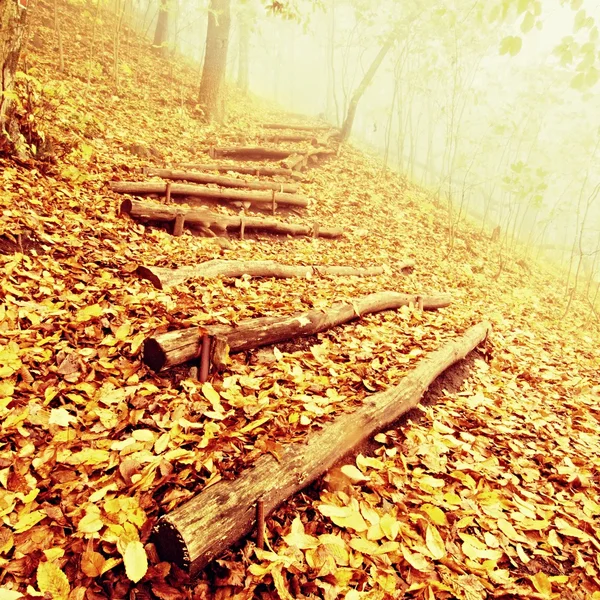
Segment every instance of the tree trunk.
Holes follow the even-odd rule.
[[[170,184],[170,191],[172,195],[186,196],[185,202],[189,203],[191,198],[199,198],[227,202],[249,202],[255,205],[273,209],[279,205],[305,207],[309,206],[309,199],[295,194],[281,193],[274,191],[252,191],[212,188],[200,185],[186,184]],[[136,195],[153,194],[167,195],[167,184],[160,182],[124,182],[110,182],[110,189],[117,193],[124,193]]]
[[[266,181],[247,181],[230,177],[217,176],[204,173],[196,173],[192,172],[167,169],[151,169],[145,169],[145,174],[150,177],[160,177],[164,179],[184,181],[205,184],[215,184],[223,187],[242,188],[257,190],[274,190],[287,193],[296,194],[299,186],[291,184],[281,184],[276,182]]]
[[[0,152],[12,153],[16,150],[16,146],[19,142],[19,127],[14,117],[14,78],[18,63],[24,37],[27,15],[27,0],[0,0]]]
[[[323,276],[376,276],[385,273],[384,267],[357,268],[344,266],[326,266],[322,265],[308,266],[285,265],[272,261],[251,261],[225,260],[215,259],[203,263],[195,267],[184,267],[173,269],[158,267],[139,266],[135,272],[139,277],[149,280],[156,288],[161,289],[167,286],[173,286],[192,278],[239,277],[246,275],[254,277],[293,278],[297,277],[308,278],[317,278]],[[414,269],[414,261],[407,260],[395,265],[395,270],[402,273]]]
[[[428,296],[412,295],[386,291],[372,294],[359,298],[351,303],[336,303],[328,309],[318,309],[281,317],[267,317],[245,320],[233,326],[216,325],[200,328],[196,327],[163,333],[147,339],[144,344],[143,360],[152,370],[159,371],[198,358],[202,338],[205,334],[214,339],[212,363],[218,366],[223,363],[222,351],[223,347],[232,352],[239,352],[303,336],[315,334],[356,319],[364,315],[397,308],[411,304],[422,306],[428,310],[434,310],[448,306],[452,301],[448,295]]]
[[[341,141],[344,142],[349,138],[352,128],[359,101],[370,85],[373,80],[376,73],[383,61],[385,57],[396,41],[397,34],[395,30],[388,37],[370,66],[352,97],[348,106],[346,117],[341,130]]]
[[[178,216],[183,217],[185,225],[193,229],[197,228],[211,230],[217,233],[222,234],[232,230],[242,231],[242,229],[260,231],[282,235],[336,238],[343,236],[343,231],[338,228],[321,227],[317,224],[313,225],[304,225],[284,222],[273,219],[239,216],[228,216],[204,210],[192,209],[186,209],[182,207],[127,199],[121,205],[120,213],[129,215],[134,219],[147,222],[170,223],[175,223]]]
[[[332,422],[310,432],[305,440],[286,445],[276,458],[272,454],[264,453],[252,467],[233,480],[221,480],[159,520],[154,537],[160,557],[195,575],[211,561],[252,529],[256,521],[256,502],[261,499],[265,517],[291,496],[311,483],[345,457],[352,453],[374,434],[393,424],[401,416],[417,406],[423,395],[439,375],[452,365],[464,358],[490,335],[491,326],[484,322],[471,328],[455,340],[446,344],[422,360],[402,378],[400,384],[364,399],[362,406],[353,412],[340,415]]]
[[[179,167],[203,171],[234,172],[258,176],[281,176],[297,180],[303,180],[302,175],[289,169],[264,167],[259,165],[255,167],[251,166],[244,166],[220,164],[207,164],[183,163]]]
[[[238,21],[239,31],[238,62],[237,86],[243,94],[247,94],[249,87],[249,58],[250,52],[251,22],[250,5],[243,3],[239,8],[239,17]]]
[[[205,57],[199,95],[199,103],[204,112],[204,116],[207,121],[222,121],[224,117],[224,104],[222,94],[222,85],[225,77],[230,27],[230,6],[231,0],[210,0]]]
[[[153,49],[157,51],[162,56],[166,56],[169,24],[169,15],[168,4],[169,0],[160,0],[160,4],[157,21],[153,43]]]

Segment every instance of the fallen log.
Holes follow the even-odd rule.
[[[333,128],[329,125],[305,125],[297,124],[275,123],[266,123],[261,125],[262,128],[267,129],[288,129],[300,131],[325,131]]]
[[[300,174],[294,172],[290,169],[255,166],[257,167],[218,164],[209,164],[181,163],[180,168],[193,169],[199,171],[234,172],[259,176],[280,176],[300,180],[304,177]]]
[[[359,318],[364,315],[394,309],[411,304],[420,305],[421,300],[423,309],[434,310],[451,305],[451,299],[448,295],[424,296],[405,294],[393,292],[379,292],[359,298],[350,303],[339,302],[324,310],[318,309],[286,316],[264,317],[245,320],[233,326],[219,325],[188,328],[158,334],[145,340],[143,348],[143,362],[152,369],[158,372],[200,357],[202,337],[207,336],[213,339],[211,362],[218,367],[222,365],[228,352],[239,352],[295,338],[301,336],[312,335]]]
[[[250,469],[245,470],[237,479],[219,481],[159,520],[153,536],[161,560],[168,561],[195,575],[230,546],[252,530],[255,524],[257,500],[261,502],[265,517],[287,499],[314,481],[340,460],[349,455],[374,434],[390,426],[400,417],[418,405],[423,395],[436,378],[450,366],[464,358],[488,336],[492,326],[484,322],[467,330],[464,334],[418,362],[416,366],[405,375],[397,386],[365,398],[362,406],[353,412],[341,415],[332,422],[310,432],[306,440],[284,446],[277,458],[270,454],[263,454]]]
[[[318,147],[303,153],[296,153],[289,156],[281,163],[285,168],[289,168],[293,170],[300,170],[308,166],[308,163],[311,159],[315,161],[318,156],[331,155],[336,154],[336,151],[330,148]]]
[[[151,282],[156,288],[161,289],[167,286],[173,286],[192,278],[239,277],[246,275],[253,277],[293,278],[297,277],[306,278],[311,278],[323,276],[376,276],[384,273],[384,267],[357,268],[345,266],[304,266],[286,265],[271,261],[245,261],[216,259],[202,263],[195,267],[182,267],[175,269],[160,267],[139,266],[135,272],[138,276]],[[408,260],[397,265],[398,270],[403,271],[414,267],[414,261]]]
[[[297,185],[267,181],[247,181],[229,177],[218,176],[204,173],[167,169],[145,169],[145,175],[152,177],[160,177],[164,179],[179,181],[186,181],[203,184],[215,184],[223,187],[242,188],[257,190],[273,190],[287,193],[296,194],[298,190]]]
[[[261,136],[259,140],[271,143],[301,142],[305,141],[310,142],[316,139],[315,136],[310,135],[306,134],[280,134],[282,135],[277,135]]]
[[[276,148],[266,148],[258,146],[250,146],[248,147],[241,146],[237,147],[210,147],[209,151],[209,155],[212,159],[226,157],[240,159],[275,160],[279,160],[285,158],[295,152],[292,150],[288,150]]]
[[[343,233],[341,229],[298,224],[282,222],[272,218],[264,218],[241,216],[228,216],[200,209],[184,208],[184,207],[130,199],[125,199],[121,205],[120,210],[121,214],[126,214],[137,220],[167,223],[174,223],[178,215],[183,218],[183,225],[192,228],[202,228],[221,234],[229,231],[254,230],[283,235],[334,238],[342,237]]]
[[[308,199],[298,195],[271,191],[267,192],[209,188],[204,186],[189,184],[170,184],[170,195],[181,195],[191,198],[199,198],[229,202],[249,202],[255,205],[271,208],[275,205],[282,205],[304,207],[309,205]],[[117,193],[124,193],[136,195],[155,194],[166,194],[168,184],[160,182],[146,182],[112,181],[110,185],[111,190]]]

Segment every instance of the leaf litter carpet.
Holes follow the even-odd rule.
[[[134,78],[138,68],[157,59],[144,55],[115,100],[99,80],[71,101],[96,116],[96,133],[84,143],[76,128],[63,136],[62,157],[44,172],[3,162],[1,174],[0,433],[0,598],[42,597],[78,599],[125,598],[425,598],[600,598],[599,410],[598,335],[588,324],[585,305],[577,303],[565,318],[561,282],[536,264],[531,275],[511,263],[495,282],[497,248],[473,226],[462,225],[453,252],[447,257],[447,215],[427,194],[393,174],[380,179],[380,163],[351,148],[309,172],[299,191],[314,200],[308,212],[287,219],[344,227],[342,240],[254,238],[243,241],[232,238],[230,248],[186,233],[179,239],[118,216],[120,197],[108,191],[107,179],[128,177],[136,166],[197,160],[208,144],[256,134],[256,124],[245,121],[246,104],[234,103],[232,128],[202,128],[185,107],[175,112],[177,94],[155,102]],[[464,384],[423,409],[411,423],[378,435],[373,446],[326,480],[291,499],[268,520],[267,550],[257,550],[251,537],[209,567],[198,581],[190,581],[174,567],[160,561],[149,538],[156,518],[221,478],[233,478],[265,451],[272,453],[359,404],[365,396],[397,383],[416,361],[481,319],[491,320],[495,330],[484,351],[472,358]],[[309,339],[234,357],[228,369],[207,385],[192,381],[183,367],[158,376],[141,365],[140,345],[151,332],[195,324],[234,323],[245,318],[308,310],[384,289],[406,292],[451,292],[455,304],[435,314],[410,308],[370,316]],[[372,278],[317,278],[310,280],[195,280],[162,292],[131,275],[138,265],[185,266],[216,258],[271,259],[290,264],[388,265],[385,274]],[[52,81],[51,58],[42,52],[33,62],[41,81]],[[162,157],[138,157],[128,143],[161,149]],[[393,266],[408,257],[417,261],[413,274],[400,275]],[[274,119],[266,108],[252,106],[258,122]],[[93,110],[112,97],[107,113]],[[182,66],[175,77],[192,77]]]

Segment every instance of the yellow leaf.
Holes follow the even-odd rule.
[[[396,519],[389,513],[386,513],[381,517],[379,525],[381,529],[387,538],[392,541],[396,540],[400,530],[400,525]]]
[[[215,407],[215,405],[219,406],[221,405],[221,401],[219,393],[215,390],[210,382],[205,382],[202,386],[202,392],[206,399],[208,399],[211,404]]]
[[[14,524],[13,528],[15,533],[21,533],[30,529],[46,517],[46,513],[40,510],[36,510],[26,514],[22,517]]]
[[[129,336],[131,328],[131,322],[127,321],[121,325],[117,330],[115,334],[116,339],[120,341],[123,341]]]
[[[53,408],[50,413],[49,424],[55,424],[62,427],[68,427],[72,423],[77,421],[77,418],[69,413],[66,409],[61,407],[59,408]]]
[[[81,557],[81,569],[86,576],[93,578],[101,575],[106,561],[104,557],[98,552],[91,550],[86,550]]]
[[[135,355],[141,346],[145,339],[146,335],[142,332],[136,335],[131,342],[131,353]]]
[[[539,572],[532,576],[530,578],[535,588],[538,592],[546,597],[551,598],[552,596],[552,585],[547,575],[543,572]]]
[[[70,586],[67,577],[55,563],[51,562],[41,562],[38,567],[37,574],[37,583],[39,588],[42,593],[47,594],[54,600],[67,600],[70,592]]]
[[[315,537],[305,534],[304,527],[300,518],[296,517],[292,523],[291,529],[291,533],[283,537],[283,540],[291,547],[296,547],[302,550],[312,548],[316,548],[319,544],[319,540]]]
[[[0,587],[0,600],[18,600],[24,597],[20,592],[12,590],[2,587]]]
[[[334,559],[337,565],[342,566],[347,566],[349,563],[349,555],[347,550],[345,541],[340,536],[332,534],[323,534],[319,536],[319,541],[327,550]]]
[[[370,480],[370,478],[362,473],[356,466],[352,465],[343,465],[340,470],[347,477],[354,483],[365,482]]]
[[[97,317],[101,316],[103,312],[103,308],[98,304],[94,304],[83,309],[78,312],[76,316],[76,322],[80,323],[85,322]]]
[[[407,548],[403,546],[402,549],[402,553],[404,558],[409,565],[418,570],[424,572],[429,572],[433,570],[432,566],[427,560],[424,556],[418,553],[411,553]]]
[[[148,564],[146,552],[141,542],[136,540],[128,542],[123,556],[126,574],[129,579],[135,583],[141,580],[147,572]]]
[[[440,508],[435,506],[431,504],[424,504],[421,506],[421,510],[426,513],[429,518],[433,524],[440,526],[448,526],[448,522],[445,514]]]
[[[527,539],[516,531],[511,523],[505,519],[501,518],[502,519],[498,519],[498,527],[511,541],[518,542],[527,542]]]
[[[78,531],[84,533],[94,533],[100,531],[104,526],[104,524],[100,517],[99,513],[95,512],[88,512],[79,522],[78,527]]]
[[[354,538],[349,541],[349,546],[353,549],[369,556],[377,554],[379,548],[379,544],[362,538]]]
[[[442,558],[446,555],[446,550],[444,542],[437,528],[433,525],[428,525],[426,532],[426,541],[427,547],[434,560],[438,560]]]

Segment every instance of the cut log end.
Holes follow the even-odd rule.
[[[142,354],[144,363],[149,367],[156,372],[160,372],[167,365],[167,356],[160,344],[155,338],[149,338],[144,341]]]
[[[126,199],[121,203],[120,208],[120,215],[128,215],[131,213],[133,206],[132,200],[130,199]]]
[[[187,545],[177,527],[170,522],[167,517],[161,517],[158,521],[154,529],[153,536],[160,558],[174,564],[184,571],[189,571],[191,566],[191,560]]]
[[[142,279],[148,280],[154,287],[160,290],[163,290],[163,284],[160,278],[149,268],[141,265],[136,268],[135,274]]]

